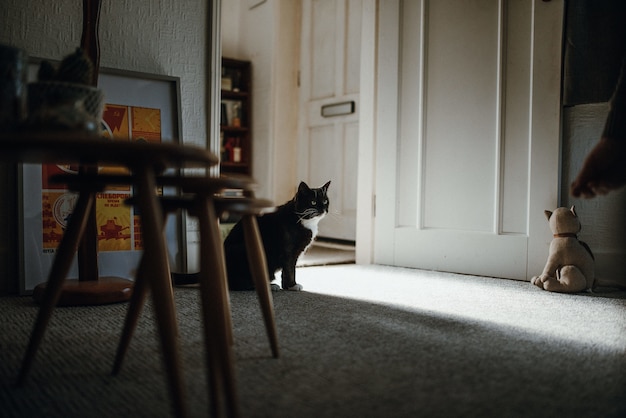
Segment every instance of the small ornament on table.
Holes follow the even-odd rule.
[[[77,48],[75,52],[64,58],[59,65],[58,69],[48,61],[43,61],[38,71],[38,81],[28,84],[28,115],[26,123],[26,127],[30,129],[40,129],[79,130],[96,133],[99,131],[101,123],[104,104],[104,96],[103,91],[90,85],[93,75],[93,65],[82,49]]]

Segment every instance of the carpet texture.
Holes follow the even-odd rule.
[[[297,274],[304,292],[277,292],[273,294],[282,357],[271,358],[255,292],[231,292],[239,398],[243,417],[527,417],[626,417],[626,292],[607,289],[595,294],[562,295],[544,292],[524,282],[377,266],[340,265],[299,268]],[[95,307],[58,308],[55,312],[26,386],[15,389],[14,382],[37,309],[28,297],[1,297],[0,302],[0,417],[166,417],[172,415],[150,306],[144,312],[121,374],[112,378],[109,373],[127,305],[119,304]],[[188,402],[193,416],[207,416],[209,411],[197,288],[175,288]]]

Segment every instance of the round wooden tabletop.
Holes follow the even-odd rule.
[[[150,164],[156,167],[206,167],[218,164],[219,160],[214,154],[197,146],[166,142],[157,143],[144,141],[117,140],[108,140],[94,134],[71,132],[53,132],[49,133],[31,132],[21,132],[17,133],[0,133],[0,160],[14,162],[40,164],[44,163],[65,164],[100,165],[120,165],[131,167],[140,164]]]

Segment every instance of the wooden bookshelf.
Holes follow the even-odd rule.
[[[221,114],[220,129],[221,140],[220,163],[220,169],[222,173],[231,173],[251,175],[252,145],[251,127],[252,123],[251,65],[250,61],[244,61],[227,58],[222,58]]]

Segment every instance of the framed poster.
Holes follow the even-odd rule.
[[[160,142],[178,141],[181,137],[180,92],[180,79],[175,77],[100,68],[98,86],[105,94],[105,104],[101,129],[103,137],[109,140],[122,140]],[[47,183],[49,175],[60,172],[75,172],[78,167],[55,165],[42,165],[22,164],[18,172],[18,196],[20,207],[20,294],[30,294],[36,285],[46,281],[67,220],[71,212],[77,196],[63,186]],[[115,187],[96,194],[96,220],[98,236],[98,267],[100,276],[110,276],[133,279],[142,253],[140,218],[135,208],[124,204],[124,200],[132,195],[131,187]],[[181,216],[171,215],[166,224],[166,236],[171,265],[175,266],[186,258],[184,253],[182,220]],[[29,80],[35,80],[40,60],[32,60],[29,66]],[[79,277],[76,256],[68,277],[73,278]],[[99,171],[119,171],[125,168],[105,167]],[[176,190],[159,190],[164,194],[175,194]]]

